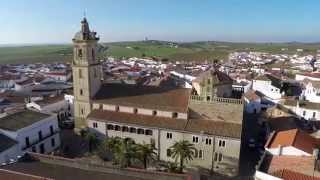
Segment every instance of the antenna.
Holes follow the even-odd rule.
[[[84,11],[84,18],[86,18],[86,8]]]

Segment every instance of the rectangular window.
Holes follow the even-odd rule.
[[[167,157],[171,157],[171,149],[167,149]]]
[[[212,139],[210,138],[206,138],[206,143],[207,145],[211,145],[212,141]]]
[[[223,158],[221,153],[219,153],[218,158],[219,163],[221,161],[222,161]]]
[[[78,49],[78,57],[82,57],[83,56],[82,51],[82,49]]]
[[[55,147],[55,139],[53,137],[51,140],[51,146],[54,147]]]
[[[93,122],[93,126],[94,128],[98,128],[98,124],[95,122]]]
[[[316,116],[316,112],[313,112],[313,118],[317,117]]]
[[[225,147],[226,143],[225,140],[219,140],[219,147]]]
[[[167,133],[167,139],[172,139],[172,133]]]
[[[194,143],[198,143],[199,139],[197,136],[193,136],[193,141]]]
[[[42,132],[43,131],[39,131],[38,134],[39,140],[42,140],[43,139]]]
[[[303,116],[307,115],[306,114],[306,111],[303,111]]]
[[[50,134],[53,135],[54,134],[54,130],[52,124],[50,127]]]
[[[30,146],[30,142],[29,137],[26,137],[25,140],[26,147],[29,147]]]

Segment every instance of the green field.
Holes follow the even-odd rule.
[[[320,43],[240,43],[218,42],[203,42],[181,43],[177,43],[177,47],[172,46],[169,42],[163,41],[151,41],[124,42],[106,43],[100,44],[98,50],[100,58],[101,57],[113,56],[118,58],[125,57],[155,57],[161,59],[166,59],[174,61],[206,61],[210,62],[214,60],[225,60],[230,52],[239,51],[259,51],[275,53],[290,53],[288,54],[296,53],[296,49],[300,48],[303,49],[305,54],[315,54],[318,49],[320,49]],[[39,62],[43,63],[64,62],[71,62],[72,56],[72,45],[38,45],[36,46],[4,47],[0,47],[0,64],[6,64],[13,63],[11,64],[24,63],[35,63]],[[282,51],[283,48],[287,48],[287,50]]]

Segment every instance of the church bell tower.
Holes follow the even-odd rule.
[[[87,127],[86,119],[87,115],[91,112],[91,100],[94,96],[101,86],[101,67],[100,63],[96,58],[96,54],[97,42],[99,41],[99,37],[96,36],[96,32],[90,31],[89,25],[85,17],[81,22],[81,30],[75,34],[74,38],[72,39],[74,47],[73,48],[73,54],[74,56],[72,64],[73,75],[74,101],[75,129],[81,129]]]

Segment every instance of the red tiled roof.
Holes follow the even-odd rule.
[[[266,147],[271,148],[278,148],[280,144],[283,147],[293,146],[294,147],[310,154],[313,154],[313,149],[318,147],[319,143],[320,144],[318,140],[307,133],[302,131],[298,129],[291,129],[293,130],[280,131],[274,134],[274,136],[270,137],[271,139],[266,146]]]
[[[101,85],[102,86],[93,99],[94,103],[105,104],[110,104],[126,106],[145,108],[152,109],[163,110],[175,112],[187,112],[190,92],[190,89],[180,88],[174,88],[161,87],[143,86],[123,84],[118,84],[109,83]]]
[[[270,174],[272,174],[278,171],[282,171],[281,170],[290,168],[291,171],[304,174],[305,175],[320,177],[320,173],[318,171],[314,171],[315,167],[315,158],[311,156],[272,156],[272,158],[269,165],[268,172]]]

